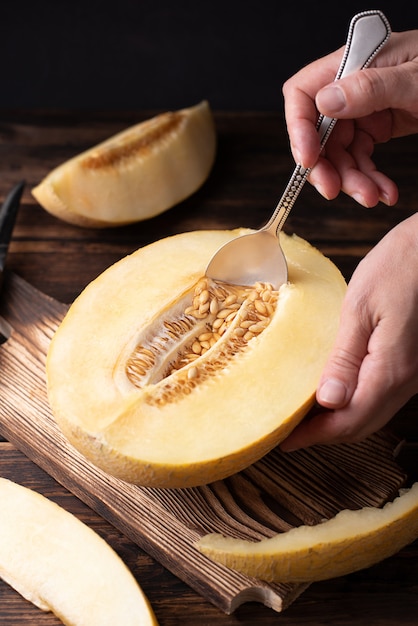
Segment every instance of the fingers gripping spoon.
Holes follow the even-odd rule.
[[[247,286],[255,285],[256,281],[270,283],[277,289],[288,280],[288,270],[286,260],[279,243],[279,234],[311,170],[297,164],[285,190],[271,218],[266,225],[255,233],[238,237],[227,243],[216,252],[206,269],[206,276],[215,280],[226,283]],[[391,31],[390,26],[385,16],[379,11],[365,11],[354,16],[351,21],[343,58],[335,80],[338,80],[356,71],[366,68],[389,39]],[[320,115],[317,125],[322,150],[334,127],[336,119]]]

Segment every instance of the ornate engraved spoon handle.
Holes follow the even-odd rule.
[[[354,72],[368,67],[372,61],[389,39],[391,32],[390,24],[382,12],[374,10],[359,13],[352,18],[349,29],[343,58],[335,79],[338,80]],[[297,164],[285,190],[271,218],[262,230],[268,230],[277,235],[283,226],[311,170],[303,168],[300,164]],[[317,127],[320,138],[321,150],[323,149],[336,123],[336,119],[321,115],[318,120]]]

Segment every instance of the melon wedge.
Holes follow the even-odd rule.
[[[187,487],[206,484],[237,472],[255,462],[285,438],[313,405],[317,383],[337,330],[340,309],[346,285],[338,269],[317,250],[298,237],[283,234],[281,242],[289,264],[289,281],[271,298],[277,302],[274,309],[268,292],[254,300],[249,296],[241,305],[217,294],[220,311],[213,312],[208,289],[198,289],[210,258],[219,247],[233,238],[250,231],[238,228],[234,231],[195,231],[163,239],[139,250],[110,267],[87,287],[72,305],[52,341],[47,358],[48,397],[54,417],[69,441],[90,460],[105,471],[129,482],[152,487]],[[196,297],[199,313],[190,312]],[[257,313],[265,306],[272,314]]]
[[[256,543],[215,534],[206,535],[196,544],[199,550],[213,560],[245,574],[271,582],[307,582],[323,580],[348,574],[368,567],[394,554],[418,538],[418,482],[392,502],[387,503],[382,509],[369,507],[358,510],[343,510],[333,518],[314,526],[301,526]]]
[[[44,611],[51,611],[65,624],[73,626],[114,626],[118,624],[125,626],[157,626],[156,618],[148,601],[131,573],[110,546],[91,529],[67,511],[40,494],[4,478],[0,478],[0,576],[25,598]]]
[[[111,227],[147,219],[165,211],[189,196],[201,186],[208,176],[214,162],[216,149],[216,133],[211,111],[206,100],[196,106],[162,114],[131,127],[65,162],[49,173],[32,191],[35,198],[47,211],[68,222],[85,227]]]

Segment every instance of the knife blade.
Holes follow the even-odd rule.
[[[17,214],[20,204],[21,197],[25,186],[25,181],[21,181],[16,185],[11,190],[4,201],[0,209],[0,289],[2,283],[8,250]]]

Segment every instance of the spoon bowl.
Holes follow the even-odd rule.
[[[263,282],[270,283],[276,288],[287,281],[288,277],[287,263],[283,252],[276,235],[267,230],[262,229],[256,232],[237,237],[220,248],[210,262],[206,271],[206,275],[226,283],[252,287],[262,277]]]
[[[240,236],[221,247],[212,258],[206,270],[206,276],[221,282],[245,286],[250,286],[257,282],[271,283],[276,290],[288,279],[287,263],[279,242],[279,233],[285,221],[309,175],[310,171],[297,164],[284,192],[269,222],[260,230],[252,234]],[[372,61],[390,37],[391,29],[388,21],[382,12],[373,10],[360,13],[354,16],[351,21],[343,58],[335,80],[338,80],[354,72],[368,67]],[[320,142],[320,151],[322,151],[336,123],[336,119],[320,115],[317,125]]]
[[[287,282],[288,276],[287,263],[279,241],[279,233],[287,217],[309,174],[309,170],[297,165],[291,177],[283,195],[268,223],[261,229],[253,233],[237,237],[220,248],[212,258],[206,270],[206,276],[221,282],[245,286],[250,286],[257,282],[269,283],[276,289]]]

